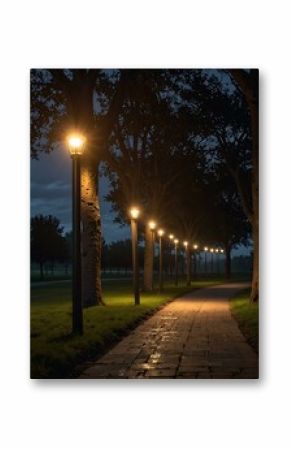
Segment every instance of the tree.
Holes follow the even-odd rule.
[[[120,107],[127,94],[132,72],[128,71],[76,70],[31,70],[31,151],[32,157],[37,158],[41,151],[50,152],[56,149],[63,142],[69,130],[78,130],[86,136],[86,151],[82,159],[81,182],[82,249],[82,282],[84,305],[89,306],[97,304],[103,304],[101,285],[101,233],[100,212],[98,192],[98,167],[106,151],[107,142]]]
[[[253,274],[252,281],[251,302],[257,302],[259,297],[259,114],[259,74],[258,70],[252,70],[248,71],[242,70],[229,70],[232,78],[245,97],[250,116],[250,126],[252,149],[251,191],[252,197],[252,207],[245,210],[246,212],[252,227],[253,245]],[[246,203],[246,194],[240,182],[238,174],[236,174],[236,180],[243,203]]]
[[[41,215],[37,215],[31,218],[31,259],[39,264],[41,280],[44,278],[44,265],[47,261],[53,264],[64,256],[65,246],[65,240],[63,236],[63,228],[57,218],[50,215],[46,216]]]

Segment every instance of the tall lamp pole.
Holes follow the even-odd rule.
[[[204,268],[206,274],[207,272],[207,256],[208,248],[206,245],[204,248]]]
[[[219,249],[215,249],[216,257],[216,263],[217,273],[219,276]]]
[[[152,275],[151,284],[151,288],[153,291],[154,283],[154,246],[155,234],[156,222],[152,220],[150,221],[149,221],[148,225],[151,232],[151,236],[152,254]]]
[[[214,249],[212,248],[210,249],[211,257],[211,274],[215,273],[214,272]]]
[[[81,214],[80,200],[81,196],[81,184],[80,177],[81,159],[84,149],[85,139],[79,135],[72,135],[68,137],[68,145],[72,160],[72,214],[73,236],[73,256],[72,287],[72,329],[74,334],[83,334],[83,309],[81,289],[81,232],[80,230]]]
[[[183,243],[185,248],[186,256],[186,285],[189,286],[191,285],[191,269],[190,258],[190,254],[189,245],[187,241],[184,241]]]
[[[220,249],[220,253],[223,254],[224,252],[224,250],[222,249]]]
[[[174,240],[175,248],[175,284],[177,287],[178,283],[178,246],[179,240],[177,239]]]
[[[162,291],[163,287],[163,262],[162,251],[162,238],[164,234],[164,231],[161,229],[158,230],[159,242],[159,291]]]
[[[172,252],[172,248],[171,244],[172,244],[174,239],[174,235],[173,234],[169,234],[169,238],[170,242],[169,247],[169,256],[170,272],[170,276],[172,279],[173,275],[173,261]]]
[[[198,249],[198,245],[196,244],[193,245],[194,253],[193,251],[194,259],[194,277],[198,276],[197,275],[197,261],[196,254]]]
[[[130,210],[131,225],[132,245],[132,254],[133,276],[133,286],[135,306],[140,304],[140,299],[139,276],[139,271],[138,248],[138,225],[137,220],[139,216],[140,212],[137,207],[132,207]]]

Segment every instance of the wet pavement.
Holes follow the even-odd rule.
[[[112,349],[83,372],[80,377],[85,379],[110,378],[174,378],[225,379],[232,378],[253,379],[258,378],[258,358],[255,352],[247,343],[230,311],[228,299],[247,286],[243,283],[236,283],[216,286],[195,291],[179,298],[168,304],[140,325]]]

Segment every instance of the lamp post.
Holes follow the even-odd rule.
[[[186,256],[186,285],[189,286],[190,286],[191,282],[191,270],[190,257],[190,253],[189,248],[188,241],[184,241],[183,243],[185,248]]]
[[[212,248],[210,249],[211,257],[211,274],[213,274],[214,270],[214,249]]]
[[[205,273],[207,273],[207,256],[208,248],[206,245],[204,248],[204,265]]]
[[[80,229],[81,213],[80,209],[81,193],[80,171],[81,165],[81,157],[84,151],[85,139],[80,135],[72,135],[67,138],[68,145],[72,160],[72,216],[73,238],[73,256],[72,285],[72,329],[74,334],[83,334],[83,308],[81,290],[81,233]]]
[[[220,249],[220,253],[223,254],[224,252],[224,250],[222,249]]]
[[[151,232],[151,236],[152,254],[152,275],[151,284],[151,288],[153,291],[154,283],[154,233],[156,226],[156,222],[152,220],[150,221],[149,221],[148,225]]]
[[[132,245],[132,254],[133,276],[133,285],[134,297],[135,305],[140,305],[140,300],[139,277],[139,271],[138,248],[138,227],[137,220],[140,214],[140,210],[136,207],[132,207],[130,210],[131,225]]]
[[[219,276],[219,249],[215,249],[216,257],[216,261],[217,273]]]
[[[193,245],[194,252],[193,250],[194,262],[194,277],[196,277],[197,273],[197,266],[196,253],[198,249],[198,245],[196,244]]]
[[[173,234],[169,234],[169,238],[170,242],[169,247],[169,258],[170,272],[170,276],[172,279],[173,273],[173,262],[172,254],[171,250],[172,252],[171,242],[172,244],[174,240],[174,236]]]
[[[159,291],[162,291],[163,287],[163,268],[162,251],[162,238],[164,234],[164,231],[161,229],[158,230],[159,242]]]
[[[174,239],[175,249],[175,284],[177,287],[178,283],[178,245],[179,241],[178,239]]]

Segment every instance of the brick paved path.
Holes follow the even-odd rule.
[[[226,284],[195,291],[177,299],[167,305],[138,327],[105,355],[82,373],[81,378],[258,378],[258,359],[256,354],[246,342],[230,312],[228,299],[241,289],[245,288],[245,284]]]

